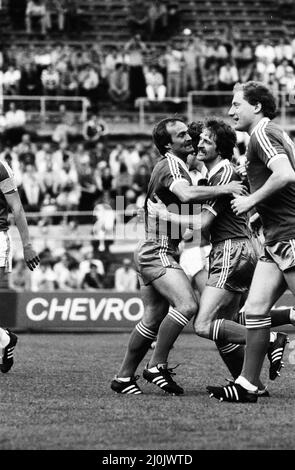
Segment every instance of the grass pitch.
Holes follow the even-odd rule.
[[[261,398],[257,404],[236,404],[222,403],[208,397],[205,388],[207,384],[223,384],[229,375],[212,342],[198,338],[192,334],[181,334],[171,352],[170,364],[183,364],[177,370],[176,380],[185,388],[185,395],[180,397],[166,395],[158,388],[139,379],[139,383],[145,394],[137,396],[118,395],[110,390],[110,382],[119,367],[129,335],[125,334],[19,334],[19,342],[15,352],[15,365],[8,374],[1,374],[0,381],[1,396],[0,405],[0,450],[188,450],[295,449],[294,390],[294,340],[285,351],[285,367],[280,378],[268,384],[272,398]],[[267,381],[268,363],[266,359],[262,377]],[[141,374],[144,361],[137,371]],[[290,334],[291,341],[295,336]]]

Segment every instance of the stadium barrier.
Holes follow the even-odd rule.
[[[139,292],[123,293],[110,290],[91,292],[82,291],[68,292],[55,291],[51,292],[27,292],[21,293],[10,291],[0,291],[0,324],[21,331],[28,331],[43,332],[47,331],[60,332],[129,332],[142,317],[144,308]],[[286,292],[277,302],[276,307],[290,306],[294,305],[294,298],[290,292]],[[191,333],[193,328],[189,324],[184,330]]]

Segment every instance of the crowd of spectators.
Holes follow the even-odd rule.
[[[108,127],[104,120],[96,115],[90,115],[88,120],[84,123],[82,139],[70,144],[65,141],[59,143],[51,141],[36,144],[30,133],[26,132],[25,123],[23,127],[9,128],[2,136],[3,147],[0,153],[0,160],[6,161],[12,168],[15,176],[24,208],[28,212],[41,212],[45,215],[59,211],[93,211],[98,204],[107,203],[114,209],[117,196],[124,196],[127,203],[134,204],[139,207],[146,191],[149,178],[156,158],[156,154],[151,142],[120,143],[115,145],[108,142]],[[11,108],[15,108],[15,104],[11,102]],[[15,141],[11,144],[10,138]]]
[[[93,292],[103,289],[113,289],[118,292],[136,292],[138,288],[137,274],[132,265],[131,259],[126,257],[120,262],[115,265],[111,276],[106,276],[107,267],[99,254],[95,252],[92,246],[85,244],[78,252],[72,253],[71,250],[59,250],[59,252],[53,252],[48,248],[44,249],[40,254],[40,266],[38,270],[31,272],[27,269],[23,259],[16,258],[13,263],[12,273],[9,278],[9,288],[19,292],[30,291],[34,292],[43,291],[55,291],[60,290],[70,292],[80,290],[89,292]]]
[[[146,44],[138,33],[123,45],[103,48],[98,44],[75,46],[59,44],[39,46],[30,45],[26,50],[22,47],[14,44],[4,50],[2,77],[4,94],[8,95],[85,96],[94,110],[98,109],[100,103],[108,103],[116,108],[133,107],[138,105],[138,98],[145,97],[152,101],[161,101],[165,98],[174,98],[185,97],[190,90],[211,91],[231,91],[234,84],[238,81],[246,81],[250,79],[260,80],[271,86],[276,91],[294,89],[295,39],[291,39],[286,36],[274,41],[268,36],[261,42],[243,42],[236,29],[232,35],[227,32],[210,42],[199,35],[183,36],[182,40],[168,41],[164,49],[157,48],[152,43]]]

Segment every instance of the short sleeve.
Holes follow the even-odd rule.
[[[1,190],[3,194],[13,191],[17,191],[17,186],[14,177],[13,173],[11,169],[7,163],[1,160],[0,165],[0,190]]]
[[[191,179],[189,175],[176,159],[171,158],[167,156],[165,163],[162,168],[160,177],[162,185],[167,188],[172,192],[175,184],[181,181],[185,181],[191,184]]]
[[[255,132],[255,145],[258,158],[268,167],[270,163],[281,158],[287,158],[286,151],[283,144],[282,138],[276,129],[273,129],[266,126],[262,126],[257,130]]]

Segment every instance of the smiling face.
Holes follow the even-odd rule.
[[[231,107],[228,113],[233,119],[234,125],[235,130],[244,131],[250,133],[251,130],[256,124],[260,118],[261,104],[252,105],[244,99],[244,94],[241,89],[234,94]]]
[[[200,136],[198,147],[197,159],[204,162],[206,166],[207,166],[213,163],[217,160],[219,161],[221,157],[220,156],[216,145],[215,138],[211,131],[207,128],[204,128]]]
[[[185,123],[178,121],[167,124],[167,131],[171,137],[171,143],[166,145],[167,150],[172,152],[173,154],[182,159],[186,160],[187,156],[194,151],[192,144],[192,140],[188,132],[188,128]]]

